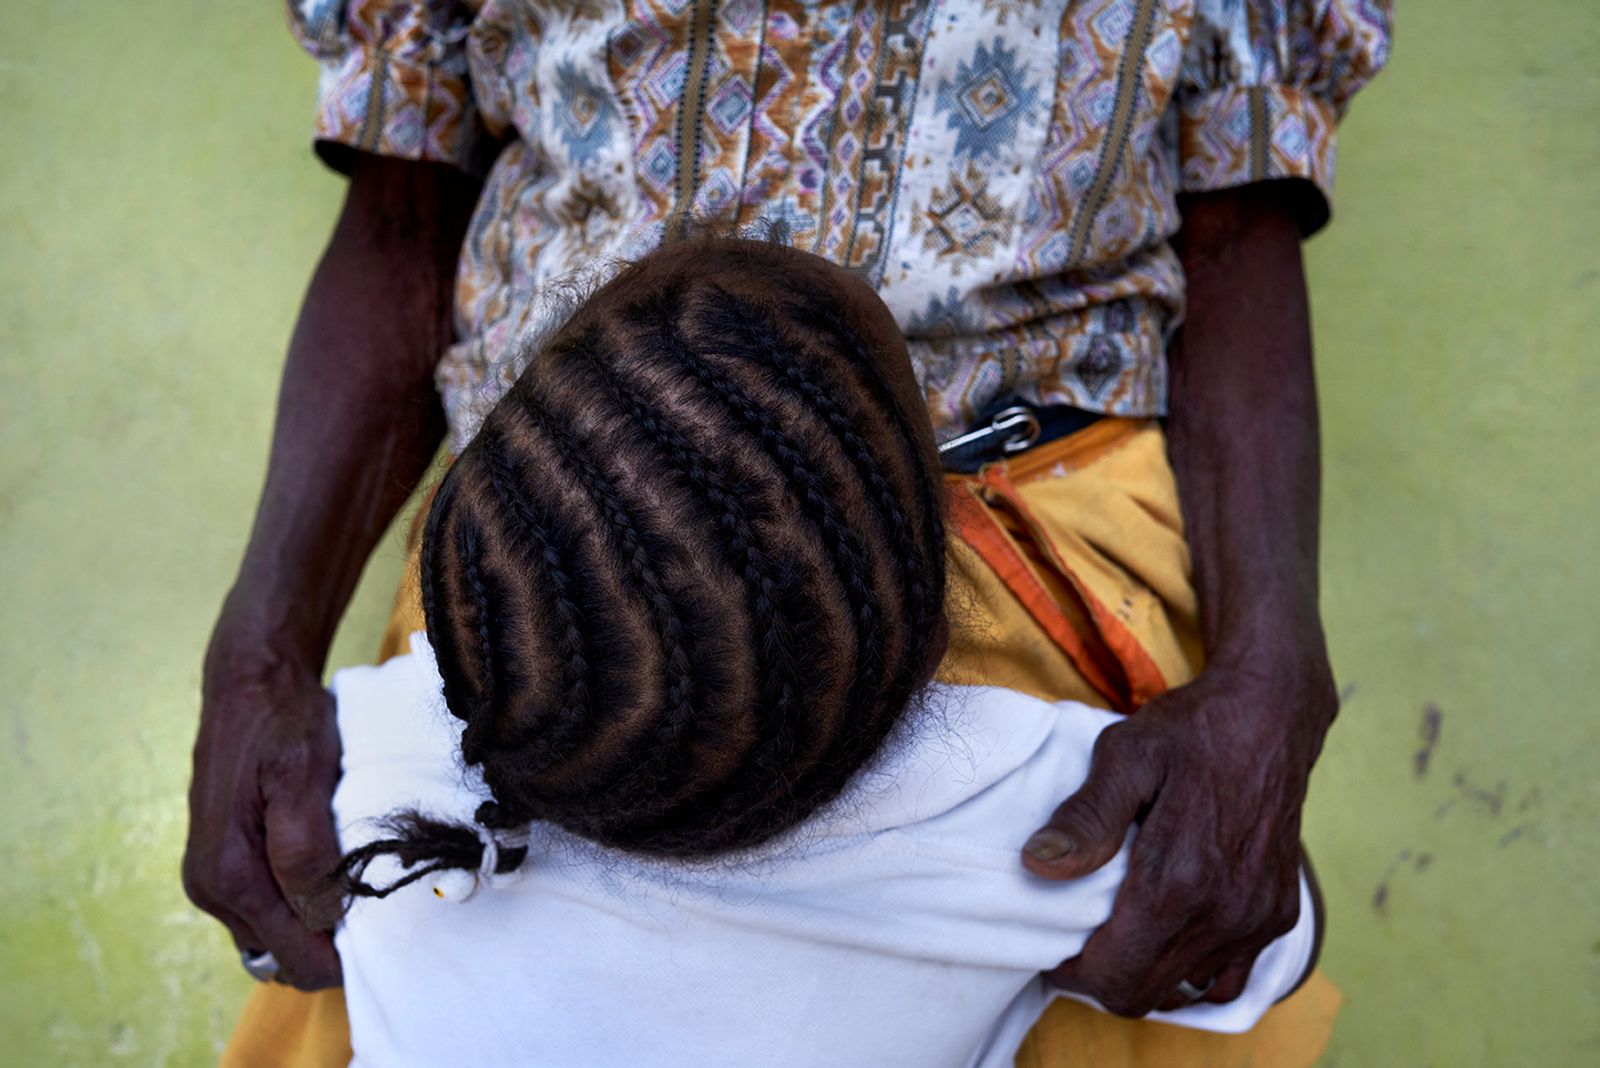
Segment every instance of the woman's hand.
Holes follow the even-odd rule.
[[[1179,989],[1221,1002],[1238,996],[1259,949],[1291,926],[1298,911],[1299,829],[1308,776],[1338,707],[1318,610],[1319,440],[1308,303],[1300,250],[1300,224],[1311,188],[1299,181],[1277,181],[1180,198],[1184,224],[1177,245],[1188,283],[1188,316],[1169,353],[1170,386],[1168,440],[1192,561],[1206,665],[1196,680],[1156,699],[1102,734],[1088,781],[1061,809],[1024,863],[1051,878],[1074,878],[1109,860],[1138,820],[1127,877],[1108,921],[1092,935],[1081,954],[1051,974],[1059,984],[1094,997],[1114,1011],[1132,1016],[1186,1002]]]
[[[340,984],[340,964],[323,918],[306,916],[301,906],[341,857],[330,807],[341,764],[333,698],[322,686],[315,671],[258,643],[245,643],[229,634],[226,615],[214,637],[205,663],[201,719],[189,796],[190,826],[183,866],[184,888],[193,902],[227,926],[240,950],[270,950],[278,961],[283,979],[306,991]]]
[[[1206,991],[1203,1000],[1221,1002],[1239,997],[1260,950],[1293,927],[1299,913],[1300,817],[1308,776],[1337,701],[1325,662],[1298,673],[1259,675],[1218,669],[1162,696],[1101,734],[1088,779],[1029,843],[1023,862],[1034,873],[1053,879],[1076,879],[1108,862],[1120,849],[1130,828],[1138,821],[1128,871],[1108,921],[1093,934],[1079,954],[1048,974],[1063,989],[1088,995],[1119,1015],[1140,1016],[1159,1008],[1178,1008],[1192,1000],[1175,994],[1181,981]]]

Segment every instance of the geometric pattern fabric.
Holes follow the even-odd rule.
[[[289,0],[290,27],[324,68],[315,134],[325,158],[337,164],[339,146],[404,158],[446,161],[487,177],[457,275],[458,342],[443,354],[437,376],[457,449],[519,371],[517,339],[552,325],[576,274],[600,281],[618,263],[653,249],[673,216],[686,212],[739,226],[781,220],[795,244],[856,270],[876,288],[903,327],[940,436],[950,436],[1003,394],[1137,417],[1164,413],[1167,341],[1183,315],[1183,279],[1169,242],[1179,224],[1175,195],[1271,179],[1303,179],[1306,230],[1324,222],[1334,177],[1334,128],[1349,99],[1386,61],[1391,13],[1387,0],[479,0]]]

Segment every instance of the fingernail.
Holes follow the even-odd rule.
[[[1041,861],[1052,861],[1076,850],[1076,843],[1072,837],[1060,830],[1047,827],[1037,831],[1027,840],[1023,850]]]

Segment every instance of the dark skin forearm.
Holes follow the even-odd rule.
[[[1208,669],[1252,670],[1263,661],[1313,668],[1302,660],[1325,661],[1318,610],[1318,535],[1320,523],[1319,421],[1313,367],[1308,303],[1293,205],[1284,192],[1266,184],[1183,200],[1184,227],[1177,245],[1187,276],[1189,311],[1170,358],[1169,453],[1177,480],[1191,553]],[[1329,707],[1307,710],[1332,721]]]
[[[339,767],[339,747],[331,699],[320,683],[328,648],[369,553],[424,473],[443,435],[443,417],[431,376],[450,337],[455,260],[479,189],[476,181],[446,167],[353,154],[350,188],[338,223],[307,291],[286,360],[267,476],[239,574],[223,605],[205,660],[201,715],[190,793],[190,829],[182,874],[191,899],[227,925],[239,947],[273,951],[287,980],[309,989],[339,982],[339,965],[329,936],[309,922],[300,905],[339,858],[329,806]]]
[[[475,181],[448,167],[354,154],[347,201],[304,300],[285,363],[268,471],[248,546],[224,614],[229,625],[242,628],[246,639],[302,658],[319,671],[335,630],[372,548],[423,475],[443,435],[443,417],[432,374],[451,336],[454,265],[477,190]]]
[[[1260,185],[1185,199],[1179,249],[1188,278],[1189,315],[1171,353],[1169,442],[1191,553],[1207,662],[1195,681],[1168,692],[1101,734],[1089,778],[1029,843],[1023,863],[1049,878],[1077,878],[1109,861],[1136,820],[1139,828],[1112,917],[1050,978],[1127,1016],[1181,1005],[1180,981],[1206,990],[1207,1001],[1237,998],[1262,947],[1294,925],[1299,911],[1300,815],[1310,771],[1338,707],[1317,607],[1318,427],[1307,301],[1294,208],[1283,187]]]

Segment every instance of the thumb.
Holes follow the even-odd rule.
[[[267,806],[265,816],[265,850],[273,877],[284,899],[301,919],[314,929],[323,926],[328,918],[321,914],[323,891],[328,877],[337,867],[342,856],[328,798],[320,789],[308,789],[305,793],[292,799],[285,795]]]
[[[299,747],[296,760],[263,784],[265,853],[273,876],[283,896],[300,918],[315,928],[321,919],[307,914],[342,857],[331,805],[340,770],[340,744],[329,698],[329,710]]]
[[[1129,723],[1119,723],[1105,730],[1096,742],[1088,775],[1080,788],[1058,807],[1045,825],[1033,833],[1023,847],[1023,864],[1029,871],[1046,878],[1065,880],[1080,878],[1100,868],[1116,856],[1141,809],[1155,796],[1161,780],[1160,767],[1149,747],[1140,743],[1139,734],[1129,730]]]

